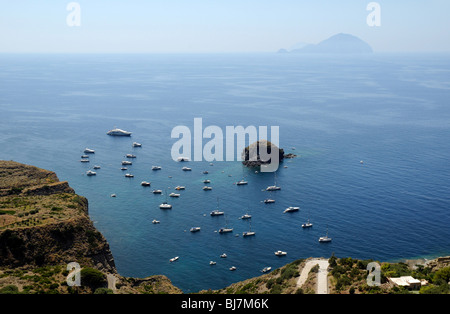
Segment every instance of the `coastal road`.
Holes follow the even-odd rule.
[[[114,291],[115,293],[116,287],[116,282],[117,278],[113,275],[111,274],[107,274],[108,289],[110,289]]]
[[[306,281],[308,277],[309,272],[315,265],[319,265],[319,271],[317,275],[317,287],[316,294],[328,294],[328,268],[329,264],[327,259],[320,258],[316,259],[312,259],[307,261],[303,269],[297,282],[297,288],[301,288]]]

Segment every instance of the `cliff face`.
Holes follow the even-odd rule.
[[[77,195],[67,182],[60,182],[55,173],[45,170],[11,161],[0,161],[0,295],[4,289],[21,293],[93,293],[98,288],[111,293],[135,293],[140,294],[181,293],[181,289],[176,288],[167,277],[158,275],[140,279],[122,277],[117,273],[113,257],[106,239],[94,226],[88,215],[88,202],[86,198]],[[84,269],[94,269],[102,278],[100,287],[90,287],[82,282],[89,282],[88,278],[81,276],[81,287],[69,287],[66,283],[68,272],[67,265],[72,262],[76,262]]]
[[[110,272],[116,272],[113,258],[107,242],[101,233],[96,230],[88,215],[88,200],[77,195],[67,182],[60,182],[55,173],[34,167],[13,162],[0,161],[0,267],[20,267],[26,265],[39,266],[75,262]]]

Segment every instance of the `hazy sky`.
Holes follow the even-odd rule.
[[[0,52],[170,52],[235,52],[276,51],[281,48],[289,48],[300,42],[317,43],[337,33],[350,33],[366,41],[377,51],[450,51],[450,0],[417,1],[413,0],[269,0],[82,0],[76,1],[64,0],[0,0]],[[381,26],[370,27],[367,23],[367,5],[371,2],[377,2],[381,7]],[[67,11],[67,5],[72,2],[78,3],[80,8],[80,26],[68,26],[67,17],[76,11]]]

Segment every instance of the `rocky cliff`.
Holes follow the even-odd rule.
[[[76,194],[67,182],[60,182],[55,173],[35,167],[10,161],[0,161],[0,289],[8,284],[17,287],[28,287],[24,292],[41,293],[53,292],[64,293],[69,291],[66,284],[67,264],[75,262],[84,268],[93,268],[105,277],[114,278],[113,285],[108,285],[114,292],[157,293],[180,293],[179,289],[173,286],[165,276],[154,276],[143,279],[124,278],[117,273],[113,257],[108,243],[104,237],[94,226],[89,217],[87,199]],[[75,290],[79,293],[89,293],[94,291],[88,287]],[[44,268],[45,279],[41,276]]]

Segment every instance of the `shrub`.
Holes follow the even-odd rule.
[[[103,288],[99,288],[95,290],[94,294],[114,294],[112,290],[111,289]]]
[[[80,273],[81,275],[81,284],[89,287],[93,289],[95,289],[103,286],[107,284],[106,276],[101,272],[95,269],[88,267],[82,269]]]
[[[8,285],[1,289],[0,290],[0,294],[18,294],[19,292],[18,287],[14,285]]]

